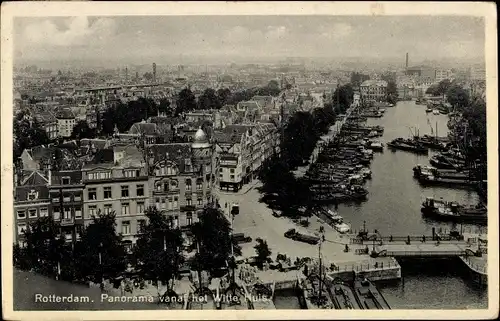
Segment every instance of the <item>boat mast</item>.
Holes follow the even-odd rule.
[[[319,252],[318,250],[319,258],[319,285],[318,302],[318,307],[322,296],[322,285],[323,279],[322,274],[322,263],[321,252],[321,248],[323,240],[323,234],[319,242]]]

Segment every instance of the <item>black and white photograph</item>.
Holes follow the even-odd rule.
[[[2,267],[4,319],[110,318],[121,319],[163,319],[310,318],[369,317],[382,309],[386,318],[493,318],[498,315],[498,131],[496,7],[490,3],[370,3],[245,2],[173,3],[38,3],[19,2],[2,5],[2,161]]]

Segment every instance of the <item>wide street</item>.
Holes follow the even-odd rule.
[[[251,243],[241,244],[243,257],[255,256],[255,247],[257,237],[266,240],[272,252],[272,256],[274,259],[279,252],[292,258],[292,262],[297,257],[312,257],[314,258],[318,256],[318,246],[292,240],[284,237],[284,233],[289,229],[294,228],[301,233],[314,234],[319,235],[319,227],[324,225],[326,241],[322,244],[322,254],[325,261],[333,263],[359,260],[359,257],[351,251],[347,253],[344,252],[345,246],[349,241],[347,236],[342,236],[330,226],[321,222],[315,216],[309,219],[310,225],[307,229],[296,224],[287,218],[277,218],[272,216],[272,212],[265,203],[259,202],[260,194],[256,188],[262,183],[254,181],[249,184],[256,187],[250,187],[244,186],[240,192],[236,193],[217,192],[221,206],[223,207],[226,202],[229,204],[238,203],[240,207],[240,214],[234,218],[233,227],[235,233],[242,233],[253,238]]]

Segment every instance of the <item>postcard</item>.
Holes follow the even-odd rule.
[[[58,319],[112,320],[287,319],[485,319],[498,317],[498,146],[497,29],[494,3],[468,2],[21,2],[2,3],[2,111],[2,286],[4,318],[9,320]]]

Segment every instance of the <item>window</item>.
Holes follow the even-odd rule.
[[[137,207],[136,212],[137,214],[141,214],[144,213],[145,207],[145,203],[143,202],[137,202]]]
[[[65,208],[64,209],[64,219],[71,219],[72,217],[71,212],[71,208],[67,207]]]
[[[60,200],[59,197],[53,197],[52,200],[53,203],[57,203],[61,201]]]
[[[170,183],[171,188],[173,189],[177,189],[177,181],[175,180],[171,180]]]
[[[222,179],[223,178],[223,174],[220,174],[219,177],[220,178]]]
[[[192,216],[192,212],[187,212],[186,216],[187,224],[188,225],[192,225],[192,220],[193,220]]]
[[[80,218],[82,217],[82,213],[81,208],[77,207],[75,209],[75,216],[76,218]]]
[[[129,187],[127,186],[121,186],[121,196],[122,198],[127,197],[129,197]]]
[[[200,190],[202,189],[203,181],[202,179],[197,179],[197,189]]]
[[[234,180],[235,176],[234,175],[230,175],[230,179],[233,180]]]
[[[112,210],[112,205],[110,204],[105,204],[104,207],[104,214],[110,214]]]
[[[166,209],[166,200],[163,196],[161,199],[161,209],[164,209],[162,210]]]
[[[178,228],[179,224],[179,220],[178,216],[174,216],[173,223],[173,228]]]
[[[71,196],[67,194],[65,194],[63,198],[63,201],[66,202],[70,202],[71,198]]]
[[[41,208],[40,211],[40,217],[47,217],[48,215],[48,209],[46,208]]]
[[[168,201],[168,210],[172,210],[172,198],[169,198]]]
[[[125,170],[125,175],[123,176],[128,177],[136,177],[136,171],[134,170],[127,170],[126,172]]]
[[[168,183],[164,183],[163,186],[163,191],[165,192],[169,191],[169,184]]]
[[[89,212],[89,216],[91,217],[96,215],[97,210],[97,206],[95,205],[90,205],[88,208]]]
[[[130,212],[129,203],[122,203],[121,209],[121,213],[122,215],[126,215],[130,214]]]
[[[137,233],[143,233],[144,230],[146,225],[146,221],[143,219],[139,219],[141,220],[137,220]]]
[[[176,209],[178,208],[178,197],[176,196],[174,196],[173,201],[173,208]]]
[[[219,171],[221,174],[223,172],[223,168],[220,168]]]
[[[110,199],[112,198],[112,194],[111,187],[104,187],[104,199]]]
[[[186,204],[187,206],[191,206],[192,204],[192,200],[190,199],[186,199]]]
[[[29,218],[35,218],[37,217],[37,213],[36,209],[30,209],[28,210],[29,214]]]
[[[123,221],[122,224],[122,233],[123,235],[127,235],[131,234],[130,221]]]
[[[186,185],[186,190],[191,190],[192,188],[192,183],[191,179],[186,179],[185,183]]]
[[[230,169],[230,173],[234,173],[236,171],[234,169]]]
[[[75,195],[74,197],[74,201],[81,201],[81,196],[79,195]]]
[[[88,191],[88,199],[91,200],[96,200],[97,198],[97,193],[96,188],[89,188]]]
[[[21,210],[17,211],[17,217],[18,219],[22,219],[26,218],[26,212],[24,210]]]
[[[63,177],[62,180],[62,185],[69,185],[70,183],[70,178],[68,177]]]
[[[139,196],[144,196],[144,185],[137,185],[136,190],[136,195]]]
[[[157,209],[160,209],[160,199],[157,197],[155,200],[155,204]]]
[[[60,218],[60,208],[57,208],[57,207],[53,209],[53,219],[55,220],[59,220]]]
[[[23,234],[25,230],[27,225],[25,224],[27,223],[18,223],[17,227],[18,231],[18,234],[21,235]]]
[[[199,205],[203,205],[203,199],[199,198],[197,201],[198,206]]]

